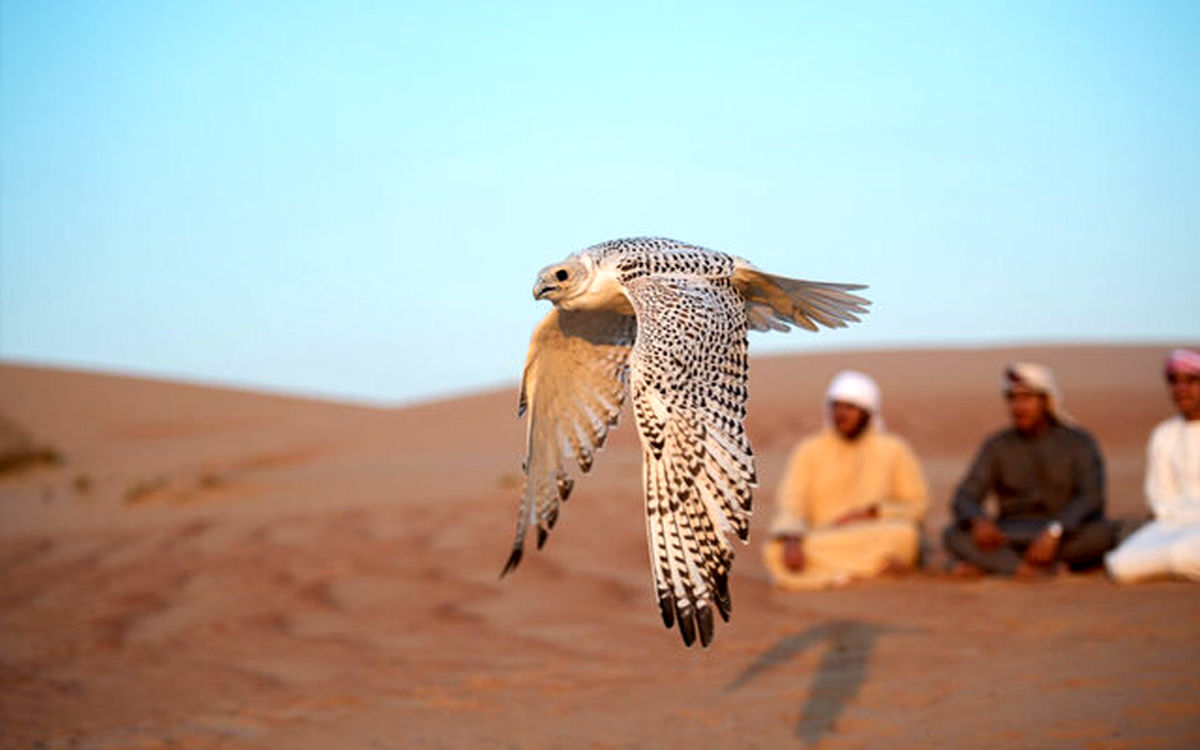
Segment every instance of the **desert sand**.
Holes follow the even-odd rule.
[[[380,409],[133,378],[7,364],[0,367],[0,440],[29,456],[0,473],[0,746],[16,748],[119,748],[692,747],[851,748],[997,747],[1200,748],[1200,587],[1171,580],[1119,588],[1097,572],[1040,583],[951,580],[937,574],[940,552],[930,560],[930,572],[809,594],[776,593],[767,583],[757,549],[772,511],[774,487],[793,442],[820,423],[818,404],[830,375],[847,366],[871,372],[882,384],[887,425],[913,442],[934,491],[928,534],[937,541],[952,488],[984,435],[1005,424],[997,377],[1004,362],[1028,358],[1055,367],[1071,413],[1096,435],[1107,457],[1110,514],[1134,520],[1146,514],[1140,489],[1145,439],[1171,409],[1159,372],[1166,345],[794,354],[752,359],[749,427],[761,478],[750,545],[741,550],[731,578],[735,613],[708,650],[684,648],[676,632],[663,629],[652,595],[640,496],[639,449],[629,413],[574,494],[544,550],[529,553],[515,574],[497,579],[510,549],[524,432],[515,414],[516,387],[400,409]]]

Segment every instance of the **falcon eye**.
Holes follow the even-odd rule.
[[[569,275],[565,269],[559,269],[555,274],[556,279],[561,282],[567,280]]]

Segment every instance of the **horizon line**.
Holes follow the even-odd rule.
[[[167,371],[150,368],[127,367],[57,359],[15,357],[0,353],[0,366],[36,369],[222,390],[283,399],[322,402],[351,407],[385,410],[407,409],[442,402],[487,395],[518,387],[519,378],[413,396],[409,398],[381,399],[322,390],[275,386],[259,382]],[[940,351],[1075,348],[1173,348],[1181,346],[1200,346],[1200,342],[1173,339],[1089,338],[1067,339],[1016,339],[932,342],[923,340],[912,340],[873,345],[858,342],[814,344],[799,350],[773,350],[750,355],[751,360],[798,358],[836,354],[911,353]]]

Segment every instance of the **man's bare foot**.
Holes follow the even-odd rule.
[[[1060,575],[1064,575],[1069,572],[1069,568],[1065,563],[1058,561],[1050,565],[1041,566],[1022,561],[1014,574],[1014,578],[1028,581],[1052,579]]]
[[[971,580],[981,578],[987,573],[983,569],[978,566],[968,562],[959,560],[954,562],[948,567],[947,572],[951,577],[966,580]]]

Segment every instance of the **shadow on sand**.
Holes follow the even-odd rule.
[[[783,665],[809,648],[822,643],[827,643],[796,728],[796,736],[807,745],[815,744],[831,731],[846,707],[855,699],[865,680],[869,661],[877,638],[886,633],[909,633],[918,631],[887,627],[855,620],[838,620],[814,626],[803,632],[783,638],[765,652],[726,687],[727,691],[737,690],[766,671]]]

